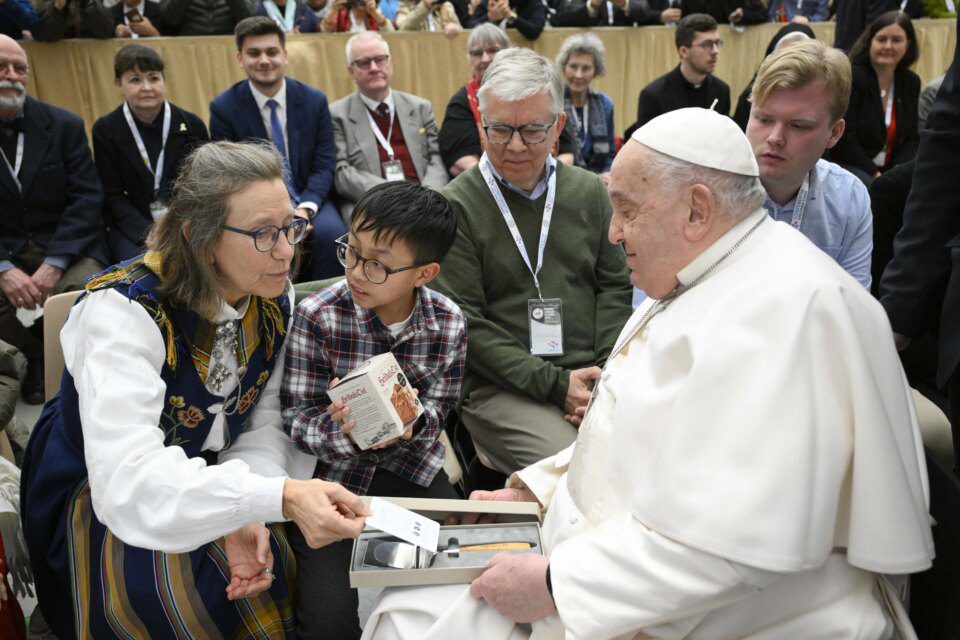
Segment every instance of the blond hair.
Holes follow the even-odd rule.
[[[842,51],[827,46],[822,42],[814,40],[794,42],[773,52],[763,61],[758,70],[750,98],[751,103],[762,107],[776,89],[799,89],[815,82],[822,82],[830,96],[830,112],[833,122],[843,118],[848,106],[851,89],[852,74],[850,62]]]

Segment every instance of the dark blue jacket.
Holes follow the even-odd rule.
[[[37,15],[29,0],[8,0],[0,5],[0,34],[7,35],[15,39],[22,39],[22,30],[31,30],[35,27],[37,20]]]
[[[46,256],[65,256],[72,262],[79,257],[91,257],[103,263],[108,263],[102,233],[102,194],[100,181],[91,154],[81,118],[67,111],[27,97],[24,107],[25,131],[24,153],[19,177],[23,191],[18,190],[8,170],[0,166],[0,260],[11,260],[30,240],[46,248]]]
[[[286,78],[287,137],[289,146],[289,159],[294,188],[302,201],[315,202],[319,208],[331,196],[336,160],[332,124],[327,99],[322,92],[290,78]],[[247,80],[242,80],[216,97],[210,104],[210,134],[212,140],[242,141],[252,139],[269,139],[263,120]]]

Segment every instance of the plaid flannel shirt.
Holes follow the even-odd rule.
[[[303,300],[297,308],[292,328],[286,340],[286,358],[281,391],[281,401],[285,430],[301,449],[319,458],[315,477],[336,482],[361,495],[365,494],[378,466],[418,485],[429,486],[442,466],[445,446],[436,440],[449,412],[459,401],[466,350],[466,324],[460,309],[450,299],[425,287],[420,287],[410,324],[394,339],[375,313],[355,305],[345,281],[323,289]],[[393,353],[411,385],[418,390],[424,413],[414,428],[413,438],[379,450],[361,451],[330,417],[326,409],[330,401],[326,394],[331,378],[344,376],[367,359],[389,351]]]

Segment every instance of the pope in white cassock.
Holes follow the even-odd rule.
[[[704,109],[681,109],[656,118],[635,133],[614,161],[609,188],[615,210],[608,239],[623,245],[634,284],[651,295],[626,325],[603,373],[573,446],[514,475],[505,489],[472,498],[538,501],[547,508],[543,529],[546,556],[527,554],[494,557],[485,573],[470,586],[386,589],[366,626],[364,638],[460,639],[569,638],[864,638],[913,637],[894,585],[930,566],[933,550],[927,506],[926,471],[915,413],[884,311],[854,279],[789,225],[771,220],[761,207],[765,198],[751,146],[732,120]]]

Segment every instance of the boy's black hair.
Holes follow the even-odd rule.
[[[457,226],[456,212],[448,200],[437,191],[409,181],[391,181],[377,186],[367,191],[357,204],[353,212],[351,232],[372,232],[375,241],[393,242],[398,239],[404,241],[411,250],[417,264],[441,263],[455,239]]]
[[[160,54],[150,47],[138,44],[129,44],[120,49],[116,54],[114,63],[115,79],[119,80],[125,72],[135,69],[141,72],[149,72],[154,71],[164,73],[164,62]]]

